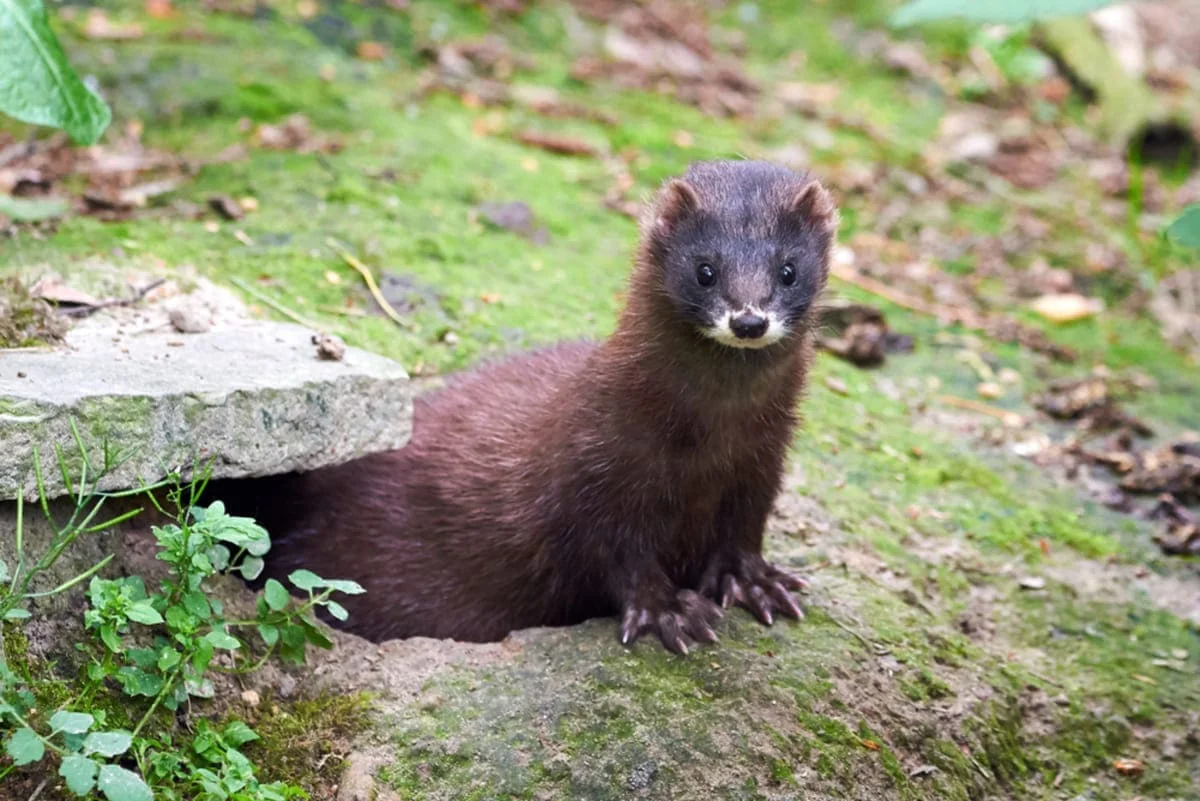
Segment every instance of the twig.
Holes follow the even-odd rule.
[[[411,322],[403,318],[390,304],[383,295],[376,283],[368,267],[332,239],[328,238],[327,243],[345,262],[362,276],[372,296],[385,313],[397,324],[411,331],[414,327]]]
[[[1007,424],[1020,425],[1024,423],[1024,419],[1020,414],[993,406],[981,402],[949,395],[943,394],[937,396],[939,400],[948,405],[984,414],[1001,420]]]
[[[983,321],[975,314],[964,309],[957,310],[932,304],[901,291],[894,289],[875,279],[864,275],[853,268],[845,265],[835,264],[831,271],[836,278],[880,297],[894,304],[915,312],[959,323],[969,328],[984,329]]]
[[[323,327],[305,318],[236,277],[231,277],[231,282],[254,297],[295,322],[319,332],[324,331]]]
[[[28,797],[28,801],[36,801],[50,780],[48,778],[43,780]]]
[[[113,299],[100,302],[93,305],[87,305],[76,308],[68,309],[59,308],[60,313],[68,317],[87,317],[99,310],[107,308],[130,306],[142,301],[146,295],[166,282],[166,278],[160,278],[135,291],[134,296],[123,299]]]

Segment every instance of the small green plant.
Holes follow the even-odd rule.
[[[893,25],[902,26],[953,18],[990,23],[1019,23],[1049,18],[1081,15],[1112,4],[1118,0],[912,0],[895,12],[892,18]]]
[[[50,26],[42,0],[0,0],[0,111],[21,121],[63,129],[78,144],[94,144],[111,121],[111,111],[102,98],[84,84],[72,69]]]
[[[54,532],[45,553],[26,568],[23,501],[17,501],[17,565],[0,592],[0,613],[13,626],[29,619],[28,600],[68,590],[89,580],[84,625],[96,639],[78,645],[88,659],[67,700],[58,702],[53,712],[38,710],[36,681],[9,668],[0,639],[0,739],[11,762],[0,770],[0,780],[17,768],[57,758],[59,776],[69,791],[81,797],[98,792],[110,801],[284,801],[305,796],[301,789],[283,782],[259,783],[253,763],[238,749],[258,736],[243,722],[234,720],[217,729],[203,719],[193,720],[190,732],[178,731],[174,711],[191,699],[213,697],[213,672],[253,672],[274,655],[302,664],[307,644],[332,647],[313,615],[319,606],[341,620],[347,613],[331,596],[363,592],[355,582],[328,580],[301,569],[287,578],[300,597],[296,600],[280,581],[268,580],[250,619],[230,620],[210,583],[219,573],[236,572],[249,580],[261,574],[270,545],[269,534],[252,519],[228,515],[220,501],[203,506],[197,503],[207,481],[203,476],[185,484],[175,475],[151,489],[166,489],[164,505],[148,487],[138,491],[174,522],[151,529],[168,574],[149,590],[143,577],[102,578],[98,575],[108,558],[48,591],[35,593],[29,589],[35,577],[51,568],[76,538],[107,529],[139,513],[140,508],[94,524],[107,498],[133,493],[99,493],[98,480],[119,462],[106,446],[101,464],[93,465],[76,430],[79,480],[70,480],[71,467],[61,450],[56,456],[75,509],[64,524],[54,521],[39,465],[35,467],[41,510]],[[125,719],[116,722],[104,701],[117,698]]]
[[[1167,232],[1168,237],[1177,244],[1194,248],[1200,248],[1200,204],[1194,204],[1187,207],[1180,216],[1168,227]]]

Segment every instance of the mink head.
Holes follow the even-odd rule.
[[[826,281],[830,254],[837,225],[837,212],[828,193],[815,179],[772,164],[746,161],[695,163],[683,177],[670,180],[662,187],[644,223],[644,268],[652,271],[680,319],[708,338],[732,348],[766,348],[808,328],[813,317],[814,304]]]

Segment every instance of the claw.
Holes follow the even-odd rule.
[[[772,614],[770,601],[765,591],[759,585],[751,585],[749,590],[750,598],[749,606],[762,623],[769,626],[773,625],[774,619]]]
[[[746,598],[743,590],[737,579],[732,575],[727,574],[722,581],[723,586],[722,591],[721,606],[727,609],[734,603],[745,604]]]
[[[781,583],[777,581],[768,585],[768,589],[772,599],[779,610],[790,617],[797,619],[802,619],[804,615],[803,611],[800,607],[787,588]]]

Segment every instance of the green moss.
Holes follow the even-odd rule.
[[[949,697],[953,695],[953,691],[947,683],[939,678],[927,668],[922,667],[910,678],[903,679],[900,684],[901,691],[911,700],[918,702]]]
[[[259,768],[259,780],[265,782],[282,781],[304,788],[316,797],[338,783],[345,766],[344,757],[355,737],[367,728],[372,700],[365,692],[340,695],[325,694],[312,698],[290,702],[269,698],[262,699],[260,716],[253,723],[253,729],[261,738],[244,746],[243,751]]]
[[[0,348],[17,348],[49,345],[60,341],[67,327],[46,301],[31,296],[27,287],[17,277],[9,276],[0,281]]]

